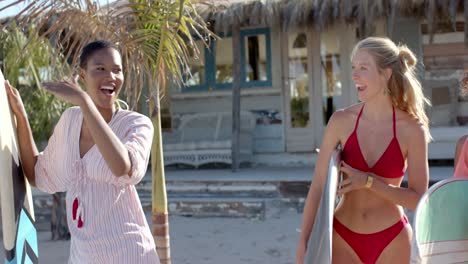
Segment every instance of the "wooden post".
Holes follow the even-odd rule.
[[[232,30],[233,64],[233,76],[232,101],[232,137],[231,141],[232,171],[237,172],[239,168],[239,154],[240,132],[240,99],[241,95],[240,91],[241,75],[241,57],[245,54],[241,54],[240,45],[241,45],[240,30],[240,25],[234,25]]]
[[[350,60],[353,47],[352,43],[356,43],[355,35],[353,30],[350,29],[353,27],[341,23],[339,27],[339,32],[341,41],[340,48],[340,55],[342,59],[340,60],[342,88],[342,96],[344,100],[341,103],[341,105],[337,105],[337,108],[341,108],[349,106],[354,104],[358,102],[357,93],[354,87],[352,79],[352,71],[351,60]]]
[[[171,264],[170,248],[169,224],[168,220],[167,199],[164,168],[162,142],[162,137],[161,118],[160,107],[159,88],[157,83],[155,91],[151,96],[150,103],[150,114],[154,129],[154,135],[151,152],[152,188],[152,232],[155,242],[157,251],[161,264]]]
[[[321,38],[320,33],[315,27],[311,27],[309,33],[311,37],[306,40],[311,43],[309,47],[308,54],[311,58],[310,63],[312,70],[312,81],[313,85],[312,90],[312,99],[311,101],[313,110],[310,114],[314,123],[313,127],[314,131],[315,143],[316,148],[319,148],[323,137],[323,132],[324,124],[323,119],[322,86],[321,59],[320,52]]]

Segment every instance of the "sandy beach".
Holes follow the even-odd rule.
[[[190,217],[173,215],[169,216],[169,224],[171,240],[171,256],[173,264],[235,264],[240,263],[257,264],[285,264],[294,263],[297,242],[299,238],[299,231],[302,219],[302,208],[282,206],[273,204],[267,207],[264,215],[260,219],[228,217]],[[70,241],[51,241],[51,234],[48,227],[48,220],[44,219],[38,226],[39,252],[40,263],[53,264],[67,263],[69,251]],[[452,174],[451,168],[446,168],[431,167],[431,178],[440,180]],[[274,173],[254,170],[257,174],[254,178],[261,179],[268,177],[275,177]],[[179,175],[171,171],[168,178],[187,177],[184,173],[190,172],[177,172]],[[408,210],[406,213],[412,223],[413,213]],[[4,258],[4,252],[0,249],[0,258]],[[300,173],[291,173],[292,176],[299,177]],[[149,212],[146,220],[151,221]],[[2,241],[0,241],[0,247],[4,247]],[[235,175],[239,181],[240,175]],[[303,174],[308,173],[305,169]]]
[[[302,219],[302,214],[291,208],[278,208],[269,212],[265,220],[241,218],[223,218],[217,217],[203,218],[176,216],[170,216],[171,254],[173,264],[217,264],[221,263],[230,264],[244,263],[249,264],[294,264],[296,245],[299,238],[298,230]],[[68,258],[70,241],[50,241],[50,232],[43,231],[39,233],[39,263],[54,264],[66,263]],[[0,255],[3,259],[3,250]],[[407,214],[412,218],[412,213]],[[146,219],[150,219],[148,214]]]
[[[224,263],[228,264],[241,263],[276,263],[281,264],[294,263],[295,247],[299,234],[296,230],[300,226],[301,215],[293,210],[285,210],[264,220],[241,218],[201,218],[177,216],[170,217],[170,228],[172,263],[179,264],[213,264]],[[42,231],[38,233],[39,245],[40,263],[52,264],[67,263],[69,251],[70,241],[50,241],[50,232]],[[0,256],[4,258],[2,250]]]

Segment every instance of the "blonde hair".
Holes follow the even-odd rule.
[[[389,68],[392,70],[392,74],[387,83],[387,93],[390,95],[393,105],[399,109],[406,112],[411,116],[418,120],[423,126],[428,140],[431,139],[429,128],[429,120],[424,110],[425,105],[430,105],[430,101],[424,96],[421,84],[418,80],[415,74],[415,68],[417,60],[412,51],[405,45],[397,45],[391,40],[387,38],[375,37],[369,37],[360,41],[355,47],[352,53],[352,57],[360,50],[365,49],[374,58],[379,71]]]

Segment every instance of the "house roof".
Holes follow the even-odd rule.
[[[464,4],[467,0],[344,0],[198,0],[197,9],[200,15],[205,21],[214,24],[212,29],[216,32],[229,32],[233,25],[248,26],[266,25],[281,28],[285,30],[315,26],[319,31],[339,21],[343,21],[349,24],[356,23],[364,36],[371,32],[376,20],[382,18],[390,18],[389,27],[393,26],[393,21],[396,16],[416,17],[425,20],[427,32],[431,35],[437,31],[441,26],[446,27],[449,23],[455,30],[457,19],[464,22],[465,42],[468,46],[468,9],[464,11]],[[105,10],[114,9],[129,2],[126,0],[118,0],[100,7]],[[14,17],[0,19],[0,28],[13,18]]]
[[[426,19],[430,32],[434,32],[440,22],[455,24],[457,17],[463,16],[465,24],[465,40],[468,35],[468,12],[463,10],[465,1],[459,0],[447,0],[443,1],[435,0],[207,0],[212,5],[199,5],[199,12],[206,21],[213,22],[215,31],[228,31],[233,25],[250,26],[261,25],[280,26],[284,31],[291,28],[315,26],[319,31],[339,20],[348,23],[357,23],[359,27],[365,33],[369,31],[377,18],[390,18],[390,25],[397,15]]]

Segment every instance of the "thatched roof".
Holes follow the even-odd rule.
[[[259,25],[280,26],[284,31],[292,28],[313,26],[320,30],[337,21],[344,21],[348,23],[357,23],[364,34],[369,31],[377,18],[388,18],[392,19],[397,15],[426,18],[430,32],[434,32],[439,22],[451,23],[455,26],[457,15],[461,13],[464,17],[465,27],[465,40],[468,36],[468,10],[464,9],[464,5],[468,5],[468,0],[347,0],[210,0],[212,5],[202,5],[199,11],[202,17],[207,21],[214,23],[214,31],[227,32],[233,25],[250,26]]]

